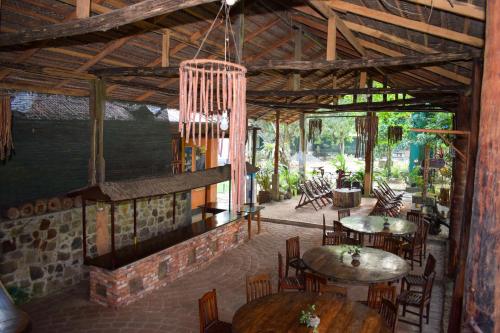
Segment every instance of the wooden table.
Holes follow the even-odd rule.
[[[300,312],[312,304],[316,304],[316,313],[320,318],[321,322],[318,328],[319,333],[355,333],[359,332],[368,333],[383,333],[391,332],[376,311],[362,304],[342,299],[328,293],[322,293],[290,292],[286,293],[280,293],[260,298],[242,306],[234,315],[232,323],[232,333],[305,333],[309,333],[313,331],[304,325],[299,325]]]
[[[250,240],[251,238],[252,220],[255,216],[257,220],[257,233],[260,234],[261,228],[261,216],[260,211],[265,207],[252,204],[245,204],[243,207],[243,211],[241,212],[243,216],[247,217],[248,225],[248,236]],[[206,213],[215,214],[213,215],[230,210],[227,204],[223,204],[216,202],[208,202],[208,203],[198,206],[202,212],[202,219],[207,220]]]
[[[390,225],[386,230],[384,227],[384,217],[380,216],[349,216],[341,219],[340,221],[343,226],[351,230],[364,234],[372,234],[382,232],[390,233],[395,236],[401,236],[415,233],[417,230],[417,225],[414,223],[404,219],[388,217],[388,221]]]
[[[342,188],[340,189],[334,189],[333,196],[333,204],[335,207],[348,208],[358,207],[361,202],[361,189],[357,189],[355,188],[351,189],[347,188]]]
[[[324,246],[312,248],[304,253],[303,260],[309,269],[328,278],[344,283],[357,284],[364,284],[390,282],[400,279],[405,276],[410,272],[410,265],[403,259],[398,256],[388,252],[374,248],[364,247],[361,250],[361,256],[358,266],[353,265],[351,255],[347,253],[341,254],[347,248],[342,246]]]

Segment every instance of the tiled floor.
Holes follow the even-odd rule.
[[[234,313],[245,301],[245,292],[244,281],[246,275],[267,272],[271,273],[276,282],[277,274],[277,251],[284,253],[285,240],[290,237],[300,235],[302,251],[321,244],[321,230],[314,228],[304,228],[281,224],[263,223],[263,230],[261,234],[224,255],[199,271],[188,275],[128,306],[115,310],[90,303],[87,299],[87,286],[83,284],[69,291],[38,300],[24,306],[33,321],[33,332],[146,332],[150,333],[161,332],[198,332],[198,309],[197,300],[203,293],[213,288],[217,289],[221,320],[230,321]],[[440,332],[443,294],[442,280],[443,274],[444,245],[443,241],[431,241],[428,248],[438,259],[438,274],[433,293],[430,325],[425,325],[424,332]],[[349,286],[349,299],[361,300],[366,298],[367,287],[357,286]],[[414,327],[401,323],[399,332],[408,332],[419,331]]]

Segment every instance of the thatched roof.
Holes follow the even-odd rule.
[[[168,194],[188,191],[192,189],[199,188],[226,181],[230,179],[230,165],[226,165],[200,171],[184,173],[173,176],[164,176],[138,179],[114,182],[107,182],[69,192],[69,196],[76,196],[81,195],[83,199],[112,202],[122,201],[140,198],[144,198],[158,196]],[[247,162],[247,174],[256,173],[258,169]]]
[[[447,6],[448,1],[378,0],[295,1],[273,0],[245,1],[243,62],[252,62],[274,59],[291,60],[294,55],[294,28],[302,29],[302,60],[325,60],[327,40],[327,21],[325,14],[310,4],[320,2],[344,24],[353,36],[348,39],[343,32],[337,34],[337,59],[360,58],[360,48],[366,57],[373,57],[455,52],[481,49],[484,36],[484,12],[486,0],[453,0],[454,6]],[[217,12],[220,2],[216,1],[107,31],[32,43],[13,48],[9,47],[0,52],[0,62],[28,65],[40,65],[82,73],[82,79],[60,77],[16,69],[0,69],[0,89],[29,90],[70,95],[86,96],[89,92],[89,85],[84,74],[91,69],[138,66],[161,66],[161,58],[163,29],[168,28],[170,32],[170,65],[176,65],[183,60],[193,58]],[[24,29],[43,27],[74,20],[75,0],[3,0],[2,5],[1,33],[10,33]],[[406,68],[384,71],[392,87],[468,85],[471,75],[471,62],[466,61],[450,64],[441,64],[432,68]],[[143,102],[177,108],[178,97],[159,91],[152,91],[145,88],[108,84],[108,97],[112,99]],[[336,87],[356,87],[359,81],[357,72],[348,69],[335,71],[319,70],[302,74],[301,89],[331,88],[336,74]],[[289,89],[289,71],[267,71],[249,78],[248,90]],[[224,46],[223,25],[217,25],[207,39],[199,57],[222,58]],[[94,0],[91,15],[99,15],[140,2],[140,0],[118,0],[106,1]],[[178,88],[178,78],[127,77],[127,83],[148,84],[163,88]],[[291,98],[265,97],[260,100],[287,102],[329,103],[332,96]],[[248,113],[251,118],[272,119],[275,111],[262,106],[249,105]],[[282,118],[286,121],[295,121],[301,112],[293,109],[283,109]],[[370,70],[368,75],[382,82],[383,76],[378,70]]]

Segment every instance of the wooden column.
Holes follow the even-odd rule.
[[[91,2],[91,0],[76,0],[76,18],[80,19],[87,18],[90,16]]]
[[[298,61],[302,60],[302,28],[298,28],[294,30],[294,61]],[[301,78],[301,77],[300,73],[296,73],[292,75],[292,80],[290,86],[291,90],[297,91],[300,90]]]
[[[473,180],[475,175],[477,154],[478,150],[478,141],[481,95],[482,64],[479,59],[475,59],[473,68],[472,83],[471,109],[470,116],[470,130],[469,149],[466,179],[470,179],[466,183],[463,205],[463,211],[461,225],[461,231],[459,235],[456,229],[457,225],[456,217],[453,216],[455,207],[452,206],[452,215],[450,229],[449,255],[450,255],[448,271],[450,276],[455,277],[450,316],[448,332],[451,333],[459,331],[461,323],[464,293],[464,283],[470,233],[474,187]]]
[[[299,172],[302,179],[305,179],[306,173],[306,163],[307,149],[306,126],[306,117],[304,113],[303,112],[300,116],[299,123],[299,151],[298,155],[299,163]]]
[[[275,134],[275,138],[274,161],[274,170],[272,178],[272,186],[273,198],[276,200],[280,199],[279,198],[279,153],[280,131],[279,127],[280,123],[280,110],[276,110],[276,119],[275,123],[276,129]]]
[[[457,154],[453,162],[452,187],[450,213],[449,247],[448,274],[449,277],[455,277],[456,273],[458,258],[460,237],[463,221],[464,223],[464,198],[467,181],[467,168],[466,161],[463,161]],[[455,129],[459,130],[470,131],[470,114],[469,99],[462,94],[459,99],[458,109],[455,116]],[[464,136],[457,136],[454,142],[456,148],[466,153],[468,142],[468,138]]]
[[[365,152],[365,164],[364,187],[364,192],[365,196],[369,196],[372,192],[373,174],[373,169],[374,147],[376,138],[370,135],[367,141]],[[366,88],[367,78],[367,72],[360,72],[359,88]],[[376,116],[374,112],[368,112],[367,115],[370,119],[370,123],[373,123],[374,119]]]
[[[169,67],[170,65],[170,61],[169,63],[170,57],[170,35],[171,33],[169,29],[165,29],[164,31],[163,29],[162,42],[162,58],[161,56],[162,63],[162,67]]]
[[[472,216],[470,233],[469,252],[466,266],[465,295],[465,320],[474,322],[482,332],[500,332],[500,272],[499,268],[500,256],[500,134],[499,126],[500,122],[500,28],[500,0],[490,0],[487,5],[486,16],[486,40],[484,58],[484,68],[481,98],[480,131],[478,142],[477,168],[475,175]]]
[[[336,16],[333,16],[328,18],[327,39],[327,40],[326,60],[332,61],[336,59],[336,41],[337,33],[336,20],[337,20]]]
[[[89,172],[89,183],[92,185],[97,183],[101,183],[105,181],[105,162],[103,153],[104,131],[105,98],[105,85],[102,79],[95,79],[90,81],[89,113],[90,111],[90,149]]]

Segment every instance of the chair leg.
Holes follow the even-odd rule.
[[[421,248],[419,251],[420,267],[422,267],[423,259],[422,257],[423,253],[423,249]]]
[[[289,264],[287,263],[285,271],[285,277],[288,277],[289,271]]]
[[[426,323],[429,324],[429,320],[430,320],[429,316],[430,310],[430,302],[429,302],[426,307],[427,316],[426,317]]]
[[[402,316],[405,317],[406,313],[406,305],[403,305],[403,309]]]
[[[423,320],[424,311],[423,306],[420,306],[419,315],[419,331],[420,333],[422,332]]]

